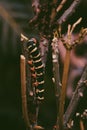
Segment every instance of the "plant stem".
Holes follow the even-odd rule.
[[[66,53],[64,65],[63,75],[62,82],[62,86],[60,98],[59,111],[59,129],[62,130],[63,130],[63,120],[64,108],[65,102],[66,88],[68,76],[69,67],[70,61],[70,50],[66,50]]]
[[[29,130],[32,130],[29,119],[28,114],[27,105],[26,92],[26,70],[25,72],[26,68],[26,63],[25,58],[22,54],[20,57],[20,61],[21,75],[21,88],[22,102],[22,106],[23,116],[27,127],[31,129]]]

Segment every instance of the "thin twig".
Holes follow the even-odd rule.
[[[75,114],[77,106],[78,106],[80,100],[83,96],[83,94],[86,88],[87,84],[87,66],[86,66],[80,79],[78,83],[75,91],[70,102],[68,107],[64,115],[64,126],[66,127],[68,122],[69,122],[70,119],[72,119],[74,114]]]
[[[50,24],[52,24],[55,18],[56,14],[56,10],[53,6],[50,18]],[[53,0],[53,5],[56,5],[57,1],[58,0]]]
[[[65,39],[61,37],[61,39],[64,45],[67,49],[72,49],[72,47],[73,47],[80,43],[81,41],[82,43],[82,41],[87,34],[87,29],[86,28],[81,30],[80,35],[79,33],[79,38],[73,42],[72,43],[71,45],[72,34],[76,26],[81,22],[82,18],[79,18],[71,27],[70,23],[68,26],[67,37],[67,41],[63,40]]]
[[[58,13],[60,11],[66,2],[68,0],[62,0],[60,4],[58,6],[56,10]]]
[[[70,33],[72,33],[76,26],[81,22],[82,18],[82,17],[78,19],[73,25]]]
[[[82,43],[83,40],[87,34],[87,28],[82,28],[77,39],[73,41],[72,45],[73,43],[73,46],[77,46],[75,45]]]
[[[80,4],[82,0],[74,0],[70,7],[65,11],[61,17],[57,20],[57,24],[59,24],[59,25],[65,22],[66,22],[67,19],[74,13],[76,8],[78,8],[76,7],[80,5],[78,4]]]

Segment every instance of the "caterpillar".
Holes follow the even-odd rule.
[[[32,73],[33,71],[32,76],[35,78],[37,79],[33,81],[35,81],[32,86],[34,86],[35,87],[36,97],[38,100],[43,100],[44,98],[44,68],[41,57],[39,50],[37,46],[37,42],[36,39],[32,38],[29,40],[28,39],[27,45],[27,49],[29,53],[29,55],[31,59],[32,60],[27,62],[30,64],[31,64],[32,68],[31,66]]]

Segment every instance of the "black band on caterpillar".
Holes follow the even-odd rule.
[[[43,100],[44,98],[44,68],[42,62],[41,56],[38,48],[35,42],[37,41],[33,39],[30,39],[27,44],[27,49],[28,47],[29,54],[32,60],[34,68],[35,68],[36,76],[36,77],[38,84],[36,87],[36,98],[39,100]]]

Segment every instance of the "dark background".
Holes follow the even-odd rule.
[[[31,31],[29,29],[28,22],[30,18],[31,18],[33,14],[31,6],[31,1],[29,0],[19,0],[21,1],[15,0],[0,0],[0,130],[7,130],[5,129],[14,130],[24,130],[26,129],[25,126],[22,116],[21,98],[21,94],[20,75],[20,56],[21,52],[20,33],[22,32],[27,36],[31,36],[33,35]],[[81,4],[78,8],[76,12],[77,13],[74,13],[72,17],[70,17],[67,23],[72,23],[76,21],[78,17],[83,17],[83,21],[77,29],[79,30],[80,27],[87,27],[87,0],[83,0]],[[41,118],[48,118],[48,120],[51,124],[52,123],[51,120],[55,120],[55,98],[51,96],[49,102],[45,108],[43,117]],[[16,26],[13,26],[15,25],[10,23],[13,22],[16,22]],[[51,88],[51,93],[47,95],[53,95],[52,89]],[[2,8],[3,6],[4,11],[3,13],[1,6]],[[11,22],[10,15],[13,20]],[[49,116],[46,116],[48,113],[49,110]],[[67,6],[66,4],[65,9]]]

